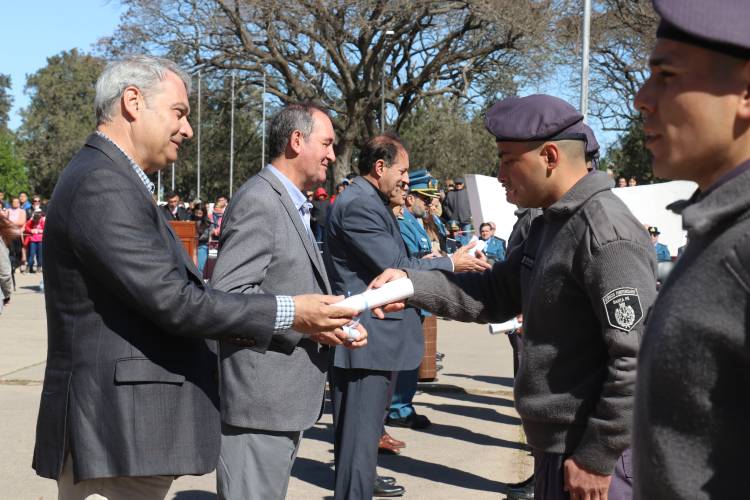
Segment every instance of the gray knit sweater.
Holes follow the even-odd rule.
[[[656,269],[655,256],[647,234],[622,201],[610,192],[611,180],[604,174],[595,173],[584,177],[559,200],[534,220],[525,244],[512,251],[508,259],[482,274],[408,271],[417,291],[409,303],[461,321],[497,322],[506,320],[521,312],[525,315],[524,354],[515,383],[515,401],[530,445],[539,451],[570,454],[587,470],[610,475],[617,459],[629,445],[635,380],[635,363],[646,312],[656,296]]]
[[[750,499],[750,475],[748,471],[750,443],[750,275],[750,169],[749,162],[731,174],[742,173],[702,195],[697,193],[682,214],[689,243],[662,288],[650,315],[639,358],[633,446],[636,498],[645,500],[688,499]]]

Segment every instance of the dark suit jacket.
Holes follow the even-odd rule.
[[[450,258],[426,259],[409,258],[395,217],[389,207],[388,202],[375,187],[362,177],[358,177],[337,198],[329,213],[325,256],[326,266],[334,293],[347,296],[363,292],[372,280],[387,268],[405,268],[425,270],[435,269],[452,270]],[[335,349],[334,366],[342,368],[360,368],[391,371],[416,369],[422,359],[424,345],[420,320],[416,309],[408,308],[402,311],[387,314],[385,320],[379,320],[370,311],[362,312],[361,322],[368,331],[368,343],[365,347],[351,351],[341,347]]]
[[[190,220],[190,215],[186,209],[182,206],[178,206],[177,209],[176,214],[173,214],[170,210],[168,205],[162,205],[161,208],[168,220],[181,221],[186,221]]]
[[[45,230],[45,293],[48,329],[48,355],[37,427],[33,466],[40,476],[57,479],[68,449],[72,452],[75,480],[119,476],[204,474],[214,469],[221,444],[215,357],[203,337],[240,336],[262,353],[270,343],[276,314],[276,299],[271,295],[230,295],[207,289],[194,265],[125,156],[106,140],[93,134],[62,173],[53,194]]]
[[[222,291],[249,294],[276,294],[331,293],[326,272],[317,246],[306,231],[299,213],[285,187],[273,173],[266,168],[246,182],[233,197],[223,219],[219,253],[211,285]],[[280,431],[300,431],[311,427],[319,418],[324,394],[325,378],[330,350],[291,330],[283,335],[276,335],[268,351],[261,353],[227,342],[219,342],[220,368],[220,398],[223,421],[236,427]]]

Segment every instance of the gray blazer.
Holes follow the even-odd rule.
[[[300,215],[285,187],[275,175],[267,168],[246,182],[233,198],[225,214],[221,233],[219,254],[211,284],[217,289],[233,293],[252,294],[278,294],[331,293],[327,277],[317,246],[305,231]],[[292,330],[285,334],[275,336],[270,348],[264,354],[227,342],[219,342],[221,414],[223,421],[236,427],[280,431],[299,431],[311,427],[319,417],[322,405],[329,350]]]
[[[48,339],[48,355],[37,425],[33,465],[39,475],[57,480],[68,448],[72,454],[75,480],[120,476],[205,474],[215,469],[220,445],[220,425],[216,376],[216,359],[204,337],[243,337],[262,353],[270,343],[276,315],[275,297],[231,295],[209,290],[126,157],[107,140],[93,134],[62,172],[49,205],[43,250]]]
[[[425,259],[409,258],[395,217],[389,207],[388,202],[376,188],[362,177],[357,177],[348,188],[338,195],[329,213],[326,240],[325,260],[334,293],[348,296],[364,291],[371,281],[387,268],[404,268],[426,270],[434,269],[451,270],[452,264],[449,258]],[[378,320],[369,310],[361,315],[361,322],[368,331],[368,344],[361,349],[349,350],[339,346],[335,348],[334,366],[342,368],[358,368],[389,371],[410,370],[416,368],[422,359],[424,346],[421,325],[417,309],[408,308],[402,311],[386,314],[385,320]]]

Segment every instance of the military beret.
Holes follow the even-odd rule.
[[[587,159],[592,159],[598,157],[600,147],[597,141],[594,133],[592,129],[586,124],[582,122],[581,126],[586,136],[586,144],[585,153]]]
[[[586,140],[586,134],[583,128],[583,116],[572,106],[563,100],[549,95],[537,94],[524,97],[510,97],[496,103],[486,112],[485,125],[488,131],[494,135],[497,141],[526,142],[545,140]]]
[[[750,58],[750,31],[747,27],[747,2],[742,0],[653,0],[654,9],[662,17],[657,33],[657,38],[667,38],[742,58]]]
[[[413,171],[409,173],[409,188],[410,192],[415,192],[431,197],[437,197],[438,185],[438,181],[433,177],[429,173],[426,169],[418,169],[420,170]]]

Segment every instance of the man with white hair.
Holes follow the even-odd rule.
[[[97,82],[95,104],[98,127],[61,175],[51,200],[45,231],[45,286],[48,327],[48,355],[38,420],[33,465],[38,475],[57,480],[60,499],[106,498],[139,499],[163,498],[175,476],[206,474],[216,467],[220,443],[220,426],[216,380],[216,359],[205,338],[221,338],[261,352],[290,328],[307,335],[336,329],[349,321],[355,311],[330,305],[338,299],[321,295],[290,296],[227,294],[209,289],[152,198],[153,184],[148,177],[177,159],[179,148],[194,134],[188,122],[190,78],[172,62],[152,57],[136,56],[108,65]],[[347,338],[340,330],[325,335]]]

